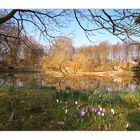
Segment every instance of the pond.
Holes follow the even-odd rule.
[[[133,77],[127,76],[113,77],[109,78],[93,76],[86,76],[60,77],[54,77],[40,73],[18,73],[20,74],[12,73],[1,73],[0,76],[0,86],[3,87],[7,87],[11,86],[15,87],[19,87],[38,86],[53,86],[57,88],[58,89],[65,89],[65,87],[70,87],[70,88],[85,91],[103,90],[112,91],[140,91],[140,86],[139,82],[135,82],[135,79],[131,78]]]

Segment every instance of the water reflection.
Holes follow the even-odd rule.
[[[102,90],[111,91],[113,90],[118,91],[140,91],[140,85],[134,82],[131,77],[120,77],[104,78],[92,76],[71,77],[53,77],[44,75],[40,73],[20,74],[15,74],[11,73],[13,74],[0,74],[0,85],[1,87],[12,86],[18,87],[35,86],[53,86],[58,88],[63,89],[66,87],[71,87],[72,89],[76,89],[88,91]]]

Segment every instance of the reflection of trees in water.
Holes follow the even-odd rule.
[[[4,74],[0,75],[0,86],[13,86],[15,82],[16,79],[15,78],[14,74]]]
[[[112,86],[113,84],[115,89],[113,90],[119,90],[120,91],[124,90],[133,91],[135,90],[136,86],[133,82],[131,77],[115,77],[113,78],[113,82]]]
[[[140,85],[140,77],[139,77],[136,75],[133,76],[133,81],[138,85]],[[140,73],[139,74],[140,76]]]
[[[139,73],[135,73],[133,77],[133,81],[138,85],[140,85],[140,71]]]
[[[59,78],[45,77],[43,81],[43,85],[45,85],[52,86],[52,85],[58,88],[64,89],[66,86],[67,88],[67,86],[72,88],[75,89],[87,90],[92,89],[99,88],[99,84],[100,80],[99,82],[98,80],[94,78],[84,77],[67,77]]]
[[[134,91],[137,87],[137,86],[133,84],[130,78],[128,78],[116,77],[112,79],[113,78],[99,78],[91,76],[83,76],[81,77],[67,77],[59,78],[45,77],[43,81],[43,85],[46,86],[46,85],[50,86],[54,86],[58,88],[62,88],[63,89],[68,86],[74,89],[86,90],[90,90],[93,91],[97,89],[98,90],[108,90],[106,91],[113,90],[121,90],[119,91],[125,90]]]
[[[135,66],[133,68],[134,73],[133,80],[137,85],[140,85],[140,60],[139,63]]]
[[[1,74],[0,77],[0,86],[4,87],[9,86],[13,86],[17,87],[22,86],[26,87],[27,86],[52,86],[63,89],[66,87],[70,87],[74,89],[93,91],[98,90],[103,90],[101,91],[108,90],[106,91],[118,90],[122,91],[123,90],[127,90],[131,91],[138,90],[140,91],[140,87],[133,83],[130,78],[119,77],[109,78],[103,78],[91,76],[85,76],[77,77],[79,76],[73,77],[53,77],[45,75],[42,75],[38,73],[33,73],[29,74]]]
[[[13,74],[1,74],[0,77],[0,86],[4,87],[9,86],[16,86],[14,87],[24,86],[41,85],[42,83],[42,78],[36,74],[17,74],[11,73]]]
[[[138,86],[135,88],[139,89],[137,90],[140,91],[140,72],[138,75],[134,75],[133,77],[133,81],[135,84],[136,85]]]

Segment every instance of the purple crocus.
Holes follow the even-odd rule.
[[[102,110],[98,110],[98,115],[103,117],[105,114]]]
[[[85,107],[81,110],[86,113],[88,112],[88,107]]]
[[[84,116],[86,113],[83,111],[81,111],[81,116]]]
[[[112,123],[113,123],[113,119],[112,116],[109,116],[109,122]]]
[[[96,110],[102,114],[103,113],[105,113],[105,109],[100,107],[101,108],[99,108]]]
[[[84,107],[83,109],[82,107],[81,116],[85,116],[85,114],[89,111],[88,107]]]
[[[92,108],[92,112],[95,113],[99,112],[98,111],[98,109],[96,108]]]

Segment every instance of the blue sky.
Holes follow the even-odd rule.
[[[94,35],[89,38],[93,41],[91,42],[89,41],[86,36],[83,30],[79,28],[78,28],[75,33],[75,37],[73,38],[74,44],[75,47],[86,46],[94,44],[97,44],[101,42],[102,41],[106,41],[112,44],[115,44],[122,41],[119,39],[115,36],[114,36],[106,31],[102,31],[102,33],[96,32],[95,31],[95,35]]]
[[[99,32],[100,31],[95,31],[94,34],[96,35],[90,36],[90,40],[91,38],[92,42],[89,41],[86,36],[84,32],[80,27],[76,21],[77,20],[72,20],[71,24],[70,22],[68,26],[68,27],[64,29],[62,28],[58,29],[67,35],[71,34],[70,35],[70,37],[72,37],[74,47],[77,47],[75,48],[82,46],[94,45],[100,43],[102,41],[107,41],[112,44],[117,44],[115,43],[121,42],[121,40],[109,33],[105,30],[103,30]],[[33,29],[31,25],[30,24],[26,24],[27,31],[38,40],[39,36],[39,32],[38,31],[34,32],[32,32]],[[48,43],[43,40],[40,40],[40,43],[45,44],[46,44]],[[85,20],[84,23],[85,24],[87,24]],[[52,33],[55,34],[55,31]]]

